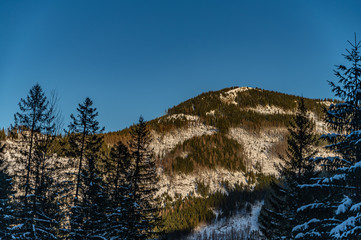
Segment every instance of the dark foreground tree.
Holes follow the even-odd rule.
[[[17,239],[57,239],[59,230],[61,215],[58,199],[60,190],[58,183],[54,177],[58,167],[58,163],[53,156],[52,144],[55,138],[56,132],[56,113],[55,111],[56,101],[49,101],[39,84],[35,84],[31,89],[26,99],[21,99],[19,104],[20,112],[15,114],[15,128],[19,134],[18,143],[18,153],[21,153],[16,157],[17,165],[14,169],[16,178],[17,188],[20,192],[17,194],[19,197],[16,202],[16,215],[17,225],[13,229],[13,236]]]
[[[307,113],[303,97],[298,103],[298,108],[295,116],[288,129],[289,135],[287,142],[288,144],[288,149],[286,153],[286,157],[281,156],[283,163],[278,166],[280,177],[279,181],[271,183],[271,191],[261,211],[259,220],[262,233],[269,239],[292,239],[292,227],[296,226],[298,221],[297,212],[298,207],[305,202],[311,201],[309,198],[310,194],[299,190],[298,185],[306,182],[310,178],[314,176],[314,165],[309,160],[315,153],[314,148],[317,141],[313,133],[314,124],[310,119]]]
[[[73,156],[78,162],[78,166],[76,170],[75,181],[75,186],[73,198],[73,206],[71,207],[70,220],[69,239],[100,239],[105,237],[107,228],[106,208],[108,204],[108,197],[106,193],[105,185],[96,163],[100,161],[100,151],[103,141],[102,137],[98,133],[102,132],[104,128],[99,128],[99,122],[95,119],[98,115],[96,108],[92,107],[93,103],[90,98],[86,98],[84,102],[77,108],[78,113],[77,116],[71,115],[73,121],[69,126],[69,130],[68,135]]]
[[[31,188],[31,173],[33,165],[33,158],[34,146],[44,129],[43,124],[48,117],[48,107],[49,103],[40,85],[36,84],[30,89],[29,94],[25,99],[21,99],[19,103],[20,112],[18,112],[14,115],[15,123],[15,127],[21,134],[21,139],[25,146],[26,150],[22,150],[23,158],[22,160],[25,165],[25,173],[23,181],[24,195],[23,199],[24,203],[24,213],[28,212],[29,208],[30,208],[28,195],[30,194]]]
[[[338,78],[338,83],[330,82],[334,95],[343,101],[332,105],[328,108],[326,121],[332,132],[323,136],[332,143],[327,148],[336,152],[336,156],[315,159],[324,165],[324,170],[319,177],[307,184],[300,186],[304,189],[311,189],[312,192],[318,193],[314,202],[301,207],[299,210],[305,217],[304,221],[294,229],[298,234],[298,239],[361,239],[361,142],[361,64],[361,58],[359,50],[361,46],[361,42],[357,41],[355,36],[355,42],[349,42],[351,47],[344,56],[347,61],[348,65],[338,65],[334,75]]]
[[[129,217],[131,224],[130,229],[136,233],[138,239],[146,239],[156,236],[155,228],[159,223],[160,219],[158,215],[159,213],[154,197],[154,195],[157,190],[157,186],[158,178],[156,170],[155,160],[152,149],[149,146],[151,139],[149,130],[147,129],[147,125],[142,116],[137,124],[130,129],[131,139],[128,144],[133,163],[132,169],[133,169],[131,180],[131,197],[134,203],[134,212]]]
[[[136,230],[137,223],[130,220],[128,216],[134,216],[135,212],[135,202],[133,198],[131,189],[132,185],[132,173],[134,169],[132,165],[130,154],[127,147],[121,142],[119,142],[111,148],[109,162],[108,160],[107,172],[109,173],[109,177],[108,181],[110,186],[109,192],[110,200],[110,204],[108,212],[109,225],[107,237],[110,239],[137,239]]]

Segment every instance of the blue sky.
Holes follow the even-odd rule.
[[[344,63],[343,54],[347,45],[347,40],[353,40],[355,31],[361,38],[361,1],[288,1],[196,1],[192,0],[172,1],[91,1],[60,0],[48,1],[14,1],[0,1],[0,127],[8,127],[13,121],[13,115],[18,109],[17,102],[26,96],[31,86],[38,82],[47,93],[55,89],[60,97],[59,106],[63,113],[65,127],[69,122],[69,114],[75,113],[77,105],[88,96],[92,99],[99,112],[99,122],[109,131],[119,130],[136,122],[141,113],[148,120],[161,116],[167,109],[203,92],[234,86],[245,86],[256,87],[314,98],[333,98],[326,80],[336,80],[333,76],[334,65]]]

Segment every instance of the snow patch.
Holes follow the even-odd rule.
[[[233,188],[237,184],[246,184],[246,178],[243,172],[231,172],[221,168],[219,168],[215,170],[204,170],[190,174],[177,174],[172,176],[162,173],[162,169],[159,169],[159,175],[160,177],[158,185],[159,185],[159,189],[156,196],[160,196],[164,194],[167,194],[173,198],[177,195],[184,198],[190,195],[199,196],[196,192],[197,182],[201,181],[210,186],[209,187],[209,191],[213,193],[213,192],[220,191],[227,194],[225,187],[220,183],[225,182],[229,182],[229,187]]]
[[[173,149],[176,145],[196,136],[208,135],[212,135],[218,131],[215,127],[210,126],[197,122],[191,122],[187,128],[181,128],[165,133],[158,133],[152,130],[152,141],[150,144],[150,149],[151,147],[156,155],[161,157],[161,158]]]
[[[314,218],[305,223],[295,226],[292,230],[293,232],[302,230],[306,230],[308,229],[310,224],[315,223],[321,222],[319,221],[321,220]]]
[[[238,236],[245,236],[249,237],[249,234],[254,233],[259,233],[258,218],[261,209],[263,204],[263,200],[262,202],[258,202],[252,205],[250,214],[243,211],[229,218],[225,219],[224,218],[217,220],[213,223],[209,225],[201,227],[195,230],[191,235],[186,238],[186,240],[196,240],[201,238],[204,239],[211,239],[211,237],[217,237],[214,239],[231,239],[230,236],[235,233]]]
[[[353,217],[350,217],[340,224],[335,227],[330,231],[330,235],[336,238],[341,238],[339,237],[343,236],[347,235],[347,232],[348,228],[353,227],[355,227],[355,223],[356,217],[352,216]],[[344,232],[343,234],[341,233]]]
[[[229,137],[237,141],[243,145],[246,157],[248,164],[247,169],[253,169],[253,171],[257,171],[256,166],[257,162],[261,164],[262,168],[262,172],[265,174],[279,174],[275,168],[274,164],[280,163],[280,158],[272,153],[272,146],[280,141],[282,141],[288,129],[274,129],[262,131],[261,133],[253,134],[241,128],[231,128],[229,131]]]
[[[171,120],[180,119],[185,119],[189,121],[199,121],[199,117],[197,116],[184,114],[180,113],[182,114],[175,114],[169,115],[168,114],[167,119]]]
[[[247,108],[247,110],[253,111],[262,114],[294,114],[294,112],[292,111],[285,111],[284,109],[274,106],[267,105],[265,106],[259,105],[258,104],[256,108]]]
[[[347,212],[345,211],[351,206],[352,202],[352,201],[348,196],[344,196],[344,198],[341,203],[338,207],[335,213],[337,215]]]
[[[215,110],[210,110],[212,111],[206,112],[206,115],[209,115],[214,116],[215,114]]]
[[[235,101],[238,93],[241,92],[243,92],[254,88],[248,87],[239,87],[220,94],[220,98],[223,103],[230,104],[238,105],[239,104]]]
[[[329,107],[331,104],[335,104],[333,102],[329,101],[319,101],[318,103],[327,106],[325,107]]]

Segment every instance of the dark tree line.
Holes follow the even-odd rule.
[[[102,128],[97,120],[98,113],[90,98],[86,98],[84,102],[78,105],[77,114],[71,116],[71,122],[65,136],[59,135],[59,127],[57,117],[56,102],[46,96],[40,85],[36,84],[30,90],[28,96],[20,101],[19,105],[20,111],[15,114],[15,124],[12,128],[12,135],[15,142],[12,147],[15,163],[8,161],[3,153],[6,145],[0,145],[0,239],[143,239],[154,238],[159,235],[155,230],[159,223],[159,212],[153,196],[156,190],[157,180],[156,166],[152,151],[149,147],[150,135],[146,123],[141,116],[138,123],[131,128],[131,140],[126,143],[118,142],[110,151],[108,156],[102,151],[103,145]],[[10,163],[12,171],[7,171]],[[59,158],[58,153],[66,157]]]

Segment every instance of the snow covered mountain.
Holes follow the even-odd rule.
[[[198,190],[200,182],[206,185],[208,194],[219,192],[227,194],[229,190],[237,186],[253,186],[257,180],[254,176],[258,174],[267,175],[277,175],[275,164],[280,162],[279,154],[283,154],[287,146],[287,126],[294,114],[299,97],[291,95],[249,87],[235,87],[217,91],[204,93],[169,109],[165,116],[149,121],[153,139],[151,146],[154,150],[159,165],[160,183],[158,196],[175,200],[190,197],[202,197],[202,193]],[[222,219],[203,230],[198,229],[188,239],[209,239],[200,237],[211,233],[220,234],[225,231],[229,231],[239,223],[240,219],[244,222],[253,221],[247,225],[257,232],[255,212],[248,217],[241,211],[234,216],[235,221],[230,218],[226,220]],[[329,100],[305,99],[305,104],[309,111],[309,115],[315,123],[315,133],[321,134],[328,130],[322,119],[323,115],[323,108],[328,106],[332,102]],[[105,141],[110,144],[119,140],[127,141],[127,129],[117,132],[105,134]],[[254,203],[253,207],[254,211],[259,211],[260,203]],[[319,156],[326,153],[319,147]]]
[[[159,162],[161,177],[159,195],[166,193],[173,197],[177,195],[185,196],[195,191],[199,180],[209,183],[211,192],[218,190],[223,190],[220,181],[227,181],[233,185],[237,183],[247,184],[247,173],[260,171],[265,174],[277,174],[274,164],[280,161],[278,154],[284,152],[287,129],[287,125],[293,114],[299,97],[265,90],[247,87],[236,87],[218,91],[205,93],[184,102],[168,110],[168,114],[149,122],[152,132],[153,140],[151,145]],[[232,141],[239,144],[242,157],[242,167],[232,169],[227,166],[212,159],[208,161],[201,162],[193,155],[194,148],[190,147],[189,140],[204,141],[204,146],[198,146],[199,149],[218,148],[220,139],[205,139],[204,136],[221,134]],[[321,134],[326,131],[326,127],[322,120],[322,109],[331,102],[311,99],[306,99],[306,105],[309,110],[310,117],[315,121],[315,128],[317,133]],[[121,139],[125,142],[127,131],[123,130],[119,132],[106,134],[105,141],[111,143]],[[193,169],[185,171],[178,167],[176,160],[194,164]],[[218,155],[207,154],[212,158]],[[184,145],[188,141],[188,145]]]

